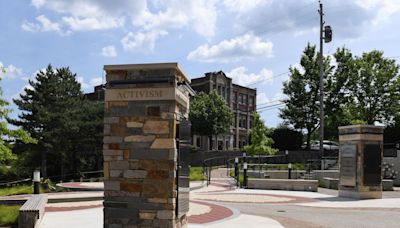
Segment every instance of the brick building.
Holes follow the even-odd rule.
[[[256,90],[232,83],[232,79],[226,76],[224,72],[221,71],[217,72],[212,72],[206,73],[204,77],[191,79],[191,87],[197,92],[201,92],[209,93],[213,90],[216,90],[219,95],[223,97],[234,114],[234,122],[229,134],[224,135],[220,135],[217,137],[213,137],[213,150],[230,150],[236,148],[242,148],[248,144],[248,137],[250,128],[252,127],[253,121],[252,113],[256,110]],[[193,138],[193,142],[195,146],[201,149],[208,149],[209,141],[207,136],[195,136]]]

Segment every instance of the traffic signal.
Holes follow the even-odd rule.
[[[332,30],[330,26],[328,25],[324,27],[324,37],[325,43],[327,43],[331,42],[332,38]]]

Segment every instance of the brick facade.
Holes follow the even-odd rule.
[[[232,83],[232,79],[226,76],[224,72],[220,71],[218,72],[214,72],[206,73],[204,77],[196,78],[191,80],[191,86],[195,91],[209,93],[214,90],[221,96],[224,98],[227,104],[231,109],[234,114],[234,121],[229,134],[217,136],[217,142],[213,136],[213,150],[231,150],[235,148],[242,148],[249,143],[248,139],[248,135],[253,123],[252,113],[256,110],[256,89],[253,89]],[[201,149],[206,150],[209,144],[208,141],[208,137],[194,136],[193,142],[195,146]]]

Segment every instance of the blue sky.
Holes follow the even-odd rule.
[[[178,62],[190,78],[200,77],[206,72],[222,70],[238,84],[257,88],[259,107],[277,104],[284,98],[282,94],[282,82],[289,79],[287,73],[289,66],[297,66],[301,53],[307,43],[318,44],[319,27],[318,1],[314,0],[165,0],[114,0],[3,0],[0,12],[0,64],[5,67],[6,73],[0,73],[3,79],[1,83],[5,99],[10,101],[21,93],[38,70],[45,68],[49,63],[57,67],[68,66],[76,73],[84,91],[91,92],[94,86],[104,81],[103,64],[114,64],[161,62]],[[324,2],[326,24],[331,25],[333,32],[333,41],[325,45],[325,54],[332,54],[337,47],[346,46],[356,55],[375,49],[384,51],[386,57],[394,57],[398,61],[400,54],[399,40],[400,0],[342,0],[328,1]],[[279,105],[275,108],[263,110],[261,114],[268,127],[277,126],[282,120],[278,117]]]

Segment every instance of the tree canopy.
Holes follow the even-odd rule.
[[[343,47],[337,49],[333,56],[335,62],[331,63],[331,58],[324,58],[325,96],[324,102],[325,118],[326,122],[325,129],[325,135],[328,137],[337,137],[337,130],[338,126],[356,123],[374,124],[377,122],[387,125],[393,126],[396,121],[396,113],[399,113],[400,103],[400,90],[399,65],[393,60],[384,57],[383,52],[374,50],[373,51],[364,53],[360,56],[354,56],[350,50]],[[296,129],[307,129],[307,141],[308,143],[311,135],[319,126],[319,100],[318,102],[319,90],[318,85],[319,81],[318,74],[319,70],[318,65],[318,57],[315,51],[315,46],[308,44],[303,53],[300,64],[304,71],[302,74],[297,68],[290,67],[291,77],[289,81],[284,83],[284,93],[289,97],[285,101],[286,107],[281,110],[281,117]]]
[[[233,113],[227,105],[224,99],[220,96],[213,90],[210,94],[208,94],[201,92],[197,94],[193,101],[190,105],[189,118],[192,124],[192,130],[194,134],[209,136],[211,145],[211,137],[214,135],[228,133],[233,119]]]
[[[250,144],[245,146],[244,149],[247,152],[252,155],[270,155],[274,154],[278,151],[276,150],[271,147],[274,142],[271,138],[268,137],[269,133],[268,129],[265,125],[259,114],[260,113],[254,112],[253,115],[254,120],[254,124],[250,131]]]
[[[24,156],[20,162],[25,166],[32,167],[41,166],[43,176],[59,174],[63,176],[68,172],[77,172],[77,163],[86,163],[88,158],[84,156],[88,146],[91,146],[97,150],[99,155],[101,154],[101,144],[102,122],[102,104],[98,104],[84,100],[80,85],[76,79],[76,75],[71,72],[69,68],[65,67],[54,69],[50,64],[46,69],[37,73],[35,80],[29,80],[30,87],[25,88],[19,99],[14,99],[15,103],[22,112],[17,120],[13,120],[13,123],[20,126],[38,140],[38,145],[20,145],[16,150]]]
[[[0,87],[0,163],[5,161],[14,159],[17,157],[12,153],[12,149],[14,145],[17,141],[24,144],[27,143],[31,143],[33,144],[37,142],[36,140],[32,138],[28,132],[20,128],[16,129],[10,128],[9,117],[9,113],[12,111],[6,107],[10,104],[2,98],[3,93]],[[0,70],[5,73],[5,71],[2,67]],[[0,79],[1,81],[1,76]]]
[[[288,98],[283,101],[286,105],[281,111],[280,116],[287,124],[291,124],[296,129],[306,129],[307,139],[306,137],[307,146],[309,146],[312,134],[319,126],[319,63],[319,56],[315,46],[308,44],[303,52],[300,62],[301,68],[293,67],[289,67],[290,75],[290,80],[283,83],[283,92]],[[324,58],[325,71],[325,75],[329,75],[332,69],[329,63],[329,58]]]

